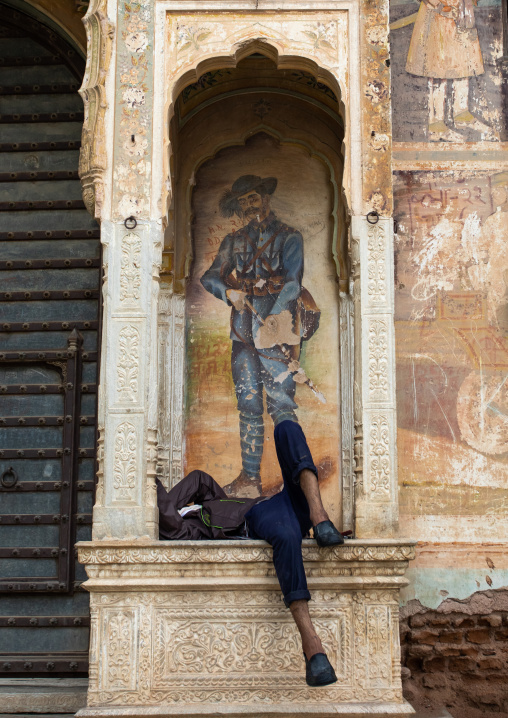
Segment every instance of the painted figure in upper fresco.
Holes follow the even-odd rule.
[[[297,422],[295,397],[296,383],[307,383],[313,388],[298,362],[302,339],[309,339],[316,329],[320,314],[314,304],[306,314],[314,315],[314,324],[302,322],[302,282],[304,267],[303,239],[301,233],[278,219],[270,208],[270,199],[277,186],[277,178],[245,175],[238,178],[220,200],[220,211],[224,217],[240,216],[246,225],[224,237],[212,266],[201,276],[201,282],[206,290],[232,307],[231,324],[232,353],[231,358],[232,373],[240,416],[240,434],[242,469],[238,477],[224,488],[229,495],[257,496],[261,491],[260,469],[264,439],[263,404],[263,387],[266,394],[267,410],[276,426],[284,420]],[[303,290],[310,305],[313,299]]]
[[[475,23],[474,6],[477,0],[450,0],[444,3],[439,0],[422,0],[419,11],[392,24],[390,29],[397,29],[414,22],[415,26],[412,35],[407,58],[406,71],[414,75],[429,78],[429,115],[428,136],[431,141],[464,141],[464,136],[455,130],[465,130],[472,129],[482,133],[483,139],[495,139],[492,129],[473,115],[469,108],[469,78],[484,74],[483,59]],[[455,129],[450,128],[445,121],[445,109],[447,80],[452,80],[453,91],[452,102],[453,124]]]

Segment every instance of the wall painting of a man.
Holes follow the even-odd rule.
[[[194,260],[187,300],[187,371],[190,380],[187,399],[186,454],[188,466],[198,460],[216,474],[229,495],[255,496],[278,489],[276,484],[270,485],[277,475],[273,445],[273,427],[285,420],[300,422],[310,434],[315,428],[323,473],[338,482],[338,334],[336,280],[331,254],[330,188],[323,165],[296,148],[268,148],[258,139],[257,146],[230,149],[205,165],[198,176],[194,200]],[[317,184],[306,183],[294,160],[314,178]]]

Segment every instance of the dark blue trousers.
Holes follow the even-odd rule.
[[[283,490],[269,499],[254,506],[246,515],[250,537],[267,541],[273,548],[273,561],[286,606],[299,599],[310,599],[304,568],[301,548],[302,538],[308,535],[311,524],[308,503],[299,484],[299,474],[305,468],[318,475],[302,429],[297,423],[287,420],[277,425],[274,432],[275,445],[284,483]]]

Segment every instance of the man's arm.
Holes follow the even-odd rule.
[[[232,233],[225,237],[220,246],[219,251],[211,266],[202,276],[200,280],[204,288],[214,296],[228,304],[231,305],[226,293],[229,289],[223,278],[228,276],[232,272],[235,267],[233,252],[233,245],[234,241]]]
[[[300,232],[295,232],[286,238],[283,249],[282,256],[282,272],[285,279],[284,286],[279,295],[270,312],[271,315],[279,314],[288,308],[288,304],[300,295],[303,277],[304,265],[303,239]]]

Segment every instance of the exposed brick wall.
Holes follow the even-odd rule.
[[[415,600],[403,612],[400,625],[405,697],[418,709],[446,707],[455,718],[479,718],[492,713],[508,717],[508,590],[501,589],[496,591],[478,592],[465,601],[446,600],[435,610],[428,610]]]

